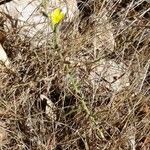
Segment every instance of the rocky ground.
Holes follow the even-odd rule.
[[[115,0],[109,1],[98,1],[89,9],[95,10],[88,16],[84,16],[76,17],[70,22],[67,21],[63,23],[58,34],[58,47],[54,47],[53,33],[47,29],[50,28],[46,18],[42,16],[42,23],[46,24],[38,29],[36,24],[28,26],[27,22],[17,24],[17,20],[12,19],[11,14],[7,15],[1,12],[1,18],[0,40],[2,49],[9,61],[9,66],[1,58],[0,73],[0,148],[3,150],[46,150],[138,150],[150,150],[150,47],[150,2],[145,0],[125,0],[119,1]],[[34,36],[29,32],[28,29],[35,32]]]

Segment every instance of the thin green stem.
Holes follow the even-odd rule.
[[[54,26],[53,31],[53,37],[54,47],[55,49],[58,48],[57,37],[57,26]]]

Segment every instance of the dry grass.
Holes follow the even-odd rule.
[[[127,1],[110,1],[102,6],[109,10],[108,17],[113,26],[116,45],[114,51],[100,51],[103,58],[112,60],[118,63],[121,62],[125,64],[130,75],[129,76],[130,85],[118,92],[114,92],[104,86],[100,85],[97,89],[93,89],[91,82],[88,77],[91,65],[91,60],[95,59],[90,51],[90,57],[86,57],[85,51],[89,51],[92,48],[88,44],[95,35],[85,34],[84,37],[71,27],[66,32],[61,35],[64,39],[60,41],[59,48],[54,49],[51,38],[46,39],[42,46],[32,46],[31,41],[34,42],[34,38],[31,39],[20,34],[16,31],[11,30],[7,32],[7,38],[3,45],[12,63],[13,69],[0,69],[1,82],[0,89],[0,133],[6,131],[6,135],[0,145],[2,150],[21,150],[25,149],[34,150],[50,150],[54,149],[59,150],[118,150],[149,150],[150,148],[150,66],[150,19],[150,13],[148,12],[150,3],[142,0],[133,1],[129,0]],[[71,60],[76,58],[73,64]],[[80,60],[80,55],[83,58]]]

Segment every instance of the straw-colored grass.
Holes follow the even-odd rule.
[[[33,37],[27,37],[19,32],[19,27],[16,31],[12,29],[6,32],[6,39],[3,46],[11,62],[12,68],[6,68],[0,69],[0,149],[5,150],[78,150],[150,150],[150,67],[150,19],[149,7],[150,3],[143,0],[131,0],[125,1],[106,1],[95,5],[96,8],[88,21],[85,21],[86,17],[81,21],[78,17],[73,23],[67,23],[66,28],[62,27],[59,33],[58,46],[56,49],[52,39],[52,34],[42,37],[42,33]],[[100,81],[93,81],[91,77],[102,60],[115,62],[117,64],[124,64],[125,70],[120,77],[113,76],[114,81],[110,83],[106,80],[105,76],[98,75]],[[129,81],[128,85],[116,91],[112,88],[113,83],[122,78],[126,73]],[[97,21],[107,14],[107,21],[100,23]],[[94,39],[99,33],[100,41],[93,45]],[[42,45],[35,45],[36,42],[42,38]],[[107,38],[105,31],[109,32],[114,34]]]

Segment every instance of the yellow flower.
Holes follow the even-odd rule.
[[[56,9],[50,14],[49,13],[49,18],[50,18],[53,26],[55,26],[59,24],[64,18],[65,15],[64,14],[61,10],[61,9],[58,8]]]

